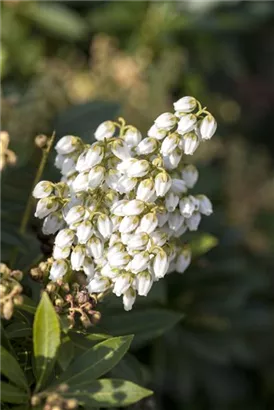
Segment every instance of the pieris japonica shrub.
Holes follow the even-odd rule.
[[[141,135],[140,131],[120,118],[118,122],[106,121],[99,125],[94,134],[96,142],[86,145],[79,137],[68,135],[61,138],[55,147],[57,153],[55,163],[61,174],[60,182],[41,181],[34,187],[33,196],[38,199],[35,216],[43,220],[43,234],[56,234],[53,252],[48,274],[51,281],[67,280],[73,271],[85,273],[87,291],[92,294],[113,292],[117,297],[122,297],[125,311],[131,310],[137,296],[147,296],[153,284],[173,271],[183,273],[192,261],[190,247],[180,239],[188,231],[194,231],[198,229],[202,217],[212,214],[212,205],[210,199],[202,193],[194,196],[191,191],[198,179],[198,170],[191,163],[191,157],[201,144],[212,138],[216,130],[216,120],[194,97],[185,96],[174,103],[174,112],[167,112],[158,116],[145,136]]]

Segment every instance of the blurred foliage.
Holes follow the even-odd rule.
[[[115,377],[124,377],[141,384],[145,381],[156,392],[153,400],[135,405],[133,409],[221,409],[260,410],[274,407],[274,295],[273,257],[274,243],[274,189],[272,121],[273,89],[273,21],[274,9],[271,1],[240,1],[226,2],[214,1],[152,2],[97,2],[75,1],[36,2],[2,1],[2,129],[10,134],[10,148],[18,157],[15,166],[5,168],[2,177],[2,260],[7,263],[14,258],[11,246],[17,249],[16,268],[26,271],[43,257],[36,235],[38,223],[33,220],[24,236],[19,233],[20,222],[41,156],[33,141],[37,133],[51,134],[55,128],[58,138],[65,133],[75,133],[89,140],[96,126],[105,119],[115,118],[119,113],[144,133],[158,114],[167,110],[177,97],[192,94],[208,106],[215,115],[219,124],[218,135],[210,144],[204,144],[195,157],[201,174],[197,190],[204,192],[213,200],[215,212],[201,227],[211,235],[201,234],[190,239],[197,258],[184,275],[170,275],[164,284],[158,283],[148,297],[138,303],[137,311],[125,321],[114,297],[101,303],[102,320],[97,329],[120,334],[139,333],[128,360],[117,365]],[[179,325],[163,334],[157,326],[169,311],[183,318]],[[51,157],[43,176],[55,177]],[[35,293],[35,286],[28,281],[29,291]],[[136,373],[136,361],[142,364]]]

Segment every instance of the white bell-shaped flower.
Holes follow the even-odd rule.
[[[161,140],[166,137],[167,133],[167,130],[158,128],[154,123],[151,128],[148,131],[148,136],[154,138],[158,139],[156,140]]]
[[[78,271],[82,268],[85,257],[85,250],[84,246],[80,245],[76,245],[71,254],[71,265],[73,270]]]
[[[79,148],[81,144],[80,139],[74,136],[72,136],[68,135],[61,138],[56,145],[55,148],[58,154],[65,155],[69,154],[73,152]]]
[[[104,151],[102,146],[97,143],[94,143],[88,150],[80,155],[77,161],[76,168],[77,172],[82,172],[88,170],[89,170],[93,167],[101,163],[104,156]]]
[[[132,164],[126,170],[126,174],[130,177],[141,177],[145,176],[148,172],[150,168],[150,164],[148,161],[144,160],[134,160],[136,161],[130,163]]]
[[[185,222],[187,226],[190,231],[195,231],[197,230],[201,220],[201,214],[198,212],[196,212],[192,214],[190,218],[186,219]]]
[[[177,148],[168,155],[169,165],[169,169],[176,169],[178,166],[182,158],[182,152],[180,148]]]
[[[161,151],[160,149],[161,154],[165,156],[171,154],[171,153],[178,145],[180,140],[178,136],[178,134],[174,133],[169,135],[163,140],[161,147]]]
[[[129,240],[127,244],[128,249],[131,250],[143,250],[145,249],[147,245],[149,240],[149,236],[148,234],[143,232],[139,232],[131,235]]]
[[[182,135],[193,130],[194,129],[197,122],[197,117],[193,114],[186,114],[181,117],[179,122],[178,125],[177,132]]]
[[[64,155],[58,154],[57,155],[55,158],[54,164],[56,168],[60,169],[61,171],[64,162],[66,158]]]
[[[181,199],[179,203],[180,211],[183,217],[184,216],[186,218],[190,218],[195,210],[196,208],[196,204],[194,200],[193,202],[193,197],[189,196]]]
[[[134,178],[124,175],[120,177],[117,185],[117,189],[119,192],[120,193],[127,193],[133,190],[137,183],[137,178]]]
[[[54,197],[47,197],[39,200],[36,207],[35,217],[42,219],[49,215],[50,213],[54,212],[59,208],[59,204],[58,200]]]
[[[114,268],[108,263],[106,263],[101,270],[101,275],[107,277],[111,279],[115,279],[119,274],[120,270],[118,268]]]
[[[87,251],[87,254],[91,256],[95,259],[98,259],[102,257],[104,248],[103,243],[98,237],[94,236],[92,236],[87,243],[86,247]]]
[[[109,288],[110,284],[110,282],[108,278],[102,276],[98,276],[96,277],[95,277],[88,283],[87,288],[90,294],[91,293],[100,293],[105,291]]]
[[[107,254],[107,258],[110,259],[112,258],[112,256],[119,252],[123,252],[125,251],[125,247],[121,241],[119,241],[109,248],[108,247]]]
[[[197,198],[199,202],[199,212],[207,216],[211,215],[213,211],[212,204],[208,197],[204,195],[198,195]]]
[[[173,212],[177,206],[179,202],[180,198],[180,197],[173,192],[171,191],[169,191],[166,196],[165,199],[165,208],[166,208],[168,212]]]
[[[63,228],[65,223],[62,217],[61,213],[55,212],[57,213],[52,213],[45,218],[43,224],[42,230],[43,234],[48,235],[54,234],[59,230]]]
[[[129,288],[123,295],[123,303],[125,311],[129,311],[131,310],[134,303],[136,299],[136,293],[134,289],[133,288]]]
[[[180,212],[176,210],[176,211],[173,212],[169,214],[168,224],[169,228],[173,231],[176,231],[180,229],[184,222],[184,218],[180,213]]]
[[[132,126],[128,128],[124,135],[124,139],[129,148],[135,147],[139,144],[142,139],[142,136],[140,132],[134,127]]]
[[[158,219],[155,213],[151,212],[146,214],[141,218],[140,224],[137,231],[135,232],[144,232],[148,234],[152,233],[156,228],[158,225]]]
[[[91,221],[86,220],[82,222],[77,226],[76,234],[78,238],[79,243],[81,244],[85,244],[91,237],[94,231]]]
[[[127,201],[127,202],[123,207],[123,212],[125,216],[133,216],[141,214],[144,210],[145,206],[145,203],[144,202],[140,200],[135,199],[133,200]]]
[[[58,279],[62,279],[65,274],[66,274],[68,270],[68,266],[66,262],[65,261],[61,259],[62,260],[55,260],[52,265],[50,271],[49,279],[53,281],[57,281]]]
[[[139,155],[146,155],[150,154],[156,150],[157,148],[157,142],[155,138],[147,137],[140,142],[136,148],[136,153]]]
[[[75,171],[76,170],[75,165],[76,167],[76,163],[74,159],[69,157],[64,160],[61,171],[62,175],[66,176],[67,177],[71,176]]]
[[[139,296],[147,296],[153,284],[153,280],[151,275],[150,275],[148,271],[143,271],[145,272],[140,272],[137,276],[136,285],[137,291]]]
[[[164,172],[160,172],[160,173],[156,175],[155,180],[155,189],[156,195],[161,197],[165,196],[168,191],[170,188],[172,183],[172,179],[171,178],[168,174]]]
[[[205,140],[211,139],[214,134],[215,133],[217,128],[217,124],[216,121],[212,115],[207,115],[207,116],[203,118],[199,125],[199,132],[202,139]]]
[[[122,160],[125,160],[130,158],[130,151],[128,146],[125,141],[124,141],[121,139],[117,139],[111,143],[111,150],[114,155],[118,158]]]
[[[193,165],[189,164],[184,167],[182,171],[182,177],[185,183],[188,188],[193,188],[197,181],[199,176],[197,168]]]
[[[152,178],[148,178],[141,181],[138,186],[136,195],[136,199],[146,202],[149,202],[155,192],[154,182]]]
[[[103,139],[108,139],[112,137],[115,133],[115,124],[111,121],[105,121],[98,126],[94,134],[96,140],[101,141],[105,140]]]
[[[123,273],[117,277],[114,285],[113,292],[117,296],[119,297],[120,296],[123,294],[130,288],[132,280],[131,275],[128,273]]]
[[[191,251],[189,247],[184,247],[179,253],[177,257],[176,264],[176,271],[180,273],[183,273],[187,268],[190,264],[191,260]]]
[[[147,251],[143,251],[136,254],[135,254],[132,260],[129,264],[129,270],[135,273],[138,273],[142,271],[147,269],[150,262],[150,256],[148,252]]]
[[[158,224],[159,228],[163,227],[168,220],[169,216],[169,213],[165,211],[164,212],[158,213],[157,216],[158,220]]]
[[[167,242],[168,238],[167,234],[164,232],[160,230],[153,231],[150,235],[151,246],[162,246]]]
[[[130,257],[128,253],[124,251],[119,252],[119,251],[115,253],[112,253],[110,258],[109,254],[108,256],[108,263],[109,263],[111,267],[121,267],[127,265],[130,260]]]
[[[175,125],[177,121],[177,119],[175,115],[171,113],[167,112],[166,112],[157,117],[155,121],[155,125],[160,129],[168,130],[168,131],[172,129]]]
[[[94,263],[93,262],[92,258],[86,257],[85,258],[83,264],[83,270],[85,274],[86,275],[88,280],[90,280],[94,277],[95,271]]]
[[[99,232],[102,236],[105,239],[110,237],[113,231],[113,225],[111,220],[107,215],[103,214],[104,215],[99,215],[97,222],[97,228]]]
[[[70,247],[60,247],[55,245],[53,249],[53,258],[57,260],[60,259],[67,259],[70,253],[71,249]]]
[[[153,273],[156,279],[156,280],[164,277],[167,272],[169,265],[168,258],[166,253],[163,249],[158,251],[153,260],[152,269],[153,269]]]
[[[71,246],[74,240],[75,234],[73,230],[69,229],[63,229],[59,231],[55,239],[55,244],[60,247],[66,247]]]
[[[116,190],[118,186],[118,182],[121,176],[121,174],[118,170],[110,169],[106,172],[105,179],[105,181],[108,187],[112,189]]]
[[[96,188],[100,185],[101,185],[104,179],[105,173],[105,168],[99,165],[98,165],[93,168],[90,171],[88,175],[88,186],[93,189]]]
[[[74,224],[79,222],[84,218],[85,212],[86,212],[84,207],[80,205],[76,205],[71,208],[64,217],[64,218],[68,225]]]
[[[181,98],[173,104],[175,112],[176,111],[182,113],[187,113],[191,112],[195,109],[197,104],[197,100],[193,97],[189,96],[186,96]]]
[[[192,132],[185,134],[183,137],[183,148],[185,155],[193,155],[194,151],[195,152],[199,145],[199,140],[197,136],[194,132]]]
[[[75,192],[78,192],[85,191],[88,189],[89,185],[89,173],[87,172],[80,172],[74,180],[72,184],[72,187]]]
[[[135,230],[138,226],[140,221],[138,216],[125,216],[122,220],[119,227],[119,231],[122,233],[130,233]]]
[[[112,205],[110,210],[113,215],[118,216],[125,216],[124,210],[124,206],[129,202],[126,200],[121,200]]]
[[[40,181],[35,187],[32,193],[33,197],[34,197],[39,199],[49,197],[52,192],[54,188],[54,184],[49,181]]]

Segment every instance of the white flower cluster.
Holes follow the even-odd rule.
[[[165,113],[159,116],[149,130],[145,139],[134,126],[126,126],[122,118],[118,122],[106,121],[99,126],[95,133],[96,142],[90,145],[86,144],[78,137],[66,136],[60,139],[56,146],[57,155],[55,165],[61,170],[62,176],[60,183],[45,181],[39,182],[33,192],[33,196],[39,199],[36,210],[35,217],[44,218],[43,229],[44,234],[56,234],[52,265],[50,271],[50,279],[54,281],[73,271],[83,271],[87,278],[87,287],[90,293],[99,293],[111,290],[118,296],[122,296],[125,310],[131,309],[137,295],[146,296],[154,283],[171,271],[184,272],[192,259],[189,246],[180,244],[178,238],[188,230],[197,230],[202,215],[209,215],[213,212],[210,200],[204,195],[193,196],[189,192],[198,180],[198,170],[192,165],[188,165],[182,160],[183,156],[192,155],[202,141],[210,139],[216,130],[216,120],[192,97],[184,97],[174,103],[175,113]]]

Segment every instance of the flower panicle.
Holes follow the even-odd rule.
[[[193,97],[186,96],[174,103],[174,113],[164,113],[158,116],[144,138],[136,127],[126,125],[124,120],[102,122],[95,132],[95,143],[86,145],[79,137],[67,135],[60,139],[56,145],[57,154],[55,164],[62,174],[60,182],[40,181],[34,189],[33,196],[38,199],[35,216],[43,220],[43,234],[56,234],[52,262],[49,267],[49,279],[55,281],[67,277],[72,271],[86,274],[88,292],[98,294],[112,292],[123,299],[125,310],[131,310],[137,295],[146,297],[154,283],[172,271],[185,272],[191,261],[191,252],[188,246],[178,245],[177,238],[183,235],[187,230],[194,231],[198,229],[202,216],[208,216],[213,212],[211,201],[204,195],[192,195],[190,191],[196,184],[199,174],[195,166],[186,162],[188,156],[193,155],[200,144],[212,138],[217,126],[214,117]]]

